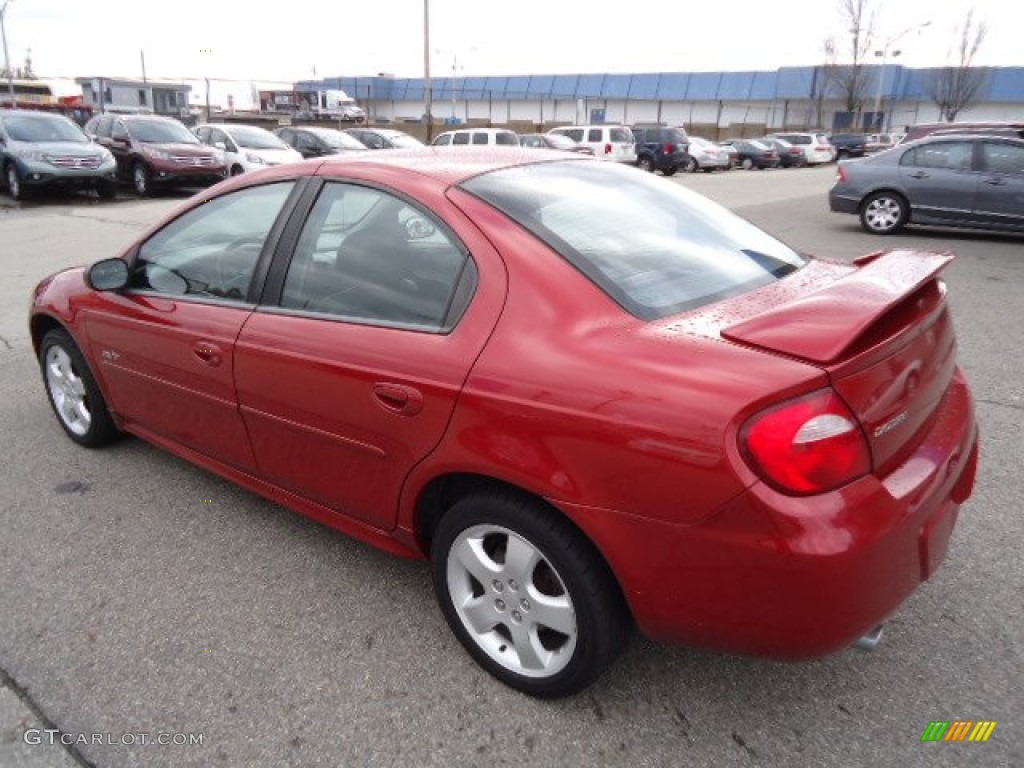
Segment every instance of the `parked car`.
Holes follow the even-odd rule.
[[[833,162],[836,158],[836,151],[823,132],[776,132],[768,135],[773,138],[781,138],[799,147],[804,151],[808,165],[813,165]]]
[[[423,149],[281,166],[238,177],[186,202],[117,256],[47,277],[31,293],[29,327],[46,394],[61,428],[74,443],[97,448],[127,431],[289,508],[393,553],[429,560],[437,599],[453,633],[482,668],[516,689],[545,698],[575,693],[594,681],[623,648],[633,623],[653,638],[778,658],[809,658],[836,651],[871,633],[938,567],[977,470],[977,429],[969,386],[956,364],[956,340],[940,275],[953,255],[900,249],[849,263],[806,258],[741,218],[685,188],[617,164],[579,156],[481,150],[462,153]],[[423,626],[421,595],[394,596],[409,627]],[[352,630],[343,622],[324,631],[333,636]]]
[[[432,146],[519,146],[518,134],[506,129],[486,128],[464,128],[441,133],[432,140]]]
[[[835,182],[828,195],[831,211],[859,215],[863,229],[874,234],[892,234],[907,224],[927,224],[1024,232],[1024,140],[997,136],[968,135],[960,136],[939,134],[855,161],[840,163]]]
[[[2,110],[0,114],[0,171],[9,196],[15,200],[23,200],[31,190],[47,187],[58,187],[95,190],[101,198],[112,198],[116,193],[116,162],[109,151],[92,143],[79,127],[68,118],[39,111],[21,110]]]
[[[877,134],[868,134],[865,148],[867,154],[872,154],[889,149],[899,143],[900,134],[881,133]]]
[[[739,163],[739,151],[728,141],[719,141],[715,143],[727,154],[728,160],[728,169],[735,168]]]
[[[781,161],[778,152],[770,146],[755,140],[732,139],[725,141],[737,150],[739,158],[739,165],[746,170],[773,168],[778,167]]]
[[[792,144],[784,139],[773,137],[765,137],[757,140],[761,143],[768,145],[778,153],[781,167],[803,167],[807,165],[806,153],[799,147]]]
[[[860,133],[840,133],[829,136],[829,142],[835,149],[837,159],[843,159],[855,157],[862,157],[866,154],[868,138],[866,134]]]
[[[285,127],[275,130],[274,134],[287,145],[295,149],[304,158],[309,158],[368,151],[366,146],[356,138],[342,131],[323,127],[303,126],[301,127]]]
[[[231,176],[289,162],[297,162],[303,159],[301,154],[287,145],[278,137],[263,128],[238,124],[203,124],[193,130],[202,143],[223,151]]]
[[[1024,138],[1024,122],[977,121],[973,122],[950,123],[946,122],[918,124],[910,127],[901,140],[901,143],[911,142],[937,133],[944,134],[957,134],[978,133],[1007,136],[1013,138]]]
[[[389,149],[419,147],[424,146],[423,142],[413,136],[399,130],[382,128],[349,128],[344,131],[360,141],[369,149]]]
[[[580,145],[565,136],[552,134],[535,133],[537,134],[518,134],[520,146],[532,148],[550,149],[568,151],[589,155],[594,155],[593,148]]]
[[[634,137],[638,167],[649,172],[658,170],[668,177],[674,174],[679,170],[686,168],[690,157],[688,150],[690,141],[684,129],[677,127],[653,126],[634,126],[630,129]]]
[[[685,169],[690,172],[704,171],[709,172],[717,170],[728,169],[730,165],[730,149],[724,148],[706,139],[699,137],[690,136]]]
[[[149,196],[158,187],[210,185],[222,180],[228,173],[225,157],[221,151],[205,146],[180,122],[171,118],[153,115],[104,115],[93,117],[86,125],[85,131],[98,144],[107,148],[116,157],[118,174],[131,182],[136,193],[141,196]]]
[[[598,159],[633,164],[638,160],[634,136],[628,127],[617,125],[583,125],[581,126],[564,126],[551,129],[548,133],[556,135],[563,135],[580,145],[590,147]]]

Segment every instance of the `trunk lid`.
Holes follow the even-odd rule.
[[[945,287],[936,277],[953,259],[953,254],[899,250],[867,256],[854,263],[858,267],[821,286],[784,300],[737,322],[725,321],[720,330],[721,336],[734,342],[802,360],[826,370],[833,387],[860,420],[869,444],[876,473],[884,473],[907,457],[919,441],[949,385],[955,370],[955,337],[945,297]]]

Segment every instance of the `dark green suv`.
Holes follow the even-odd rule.
[[[689,140],[684,129],[677,127],[653,126],[635,126],[631,128],[636,141],[637,165],[642,169],[651,172],[659,169],[665,176],[671,176],[679,170],[687,167]]]
[[[106,149],[90,141],[80,128],[65,116],[30,110],[1,110],[0,115],[0,170],[9,195],[16,200],[23,199],[30,189],[51,186],[58,186],[75,189],[94,189],[102,198],[113,198],[116,192],[116,165],[113,155]]]

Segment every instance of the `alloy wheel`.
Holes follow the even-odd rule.
[[[46,383],[57,413],[68,430],[79,436],[86,436],[92,423],[92,414],[89,407],[85,383],[77,371],[71,358],[61,346],[53,346],[46,352],[45,365]]]

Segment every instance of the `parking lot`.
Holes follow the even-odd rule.
[[[426,566],[388,556],[263,500],[134,438],[99,452],[80,449],[64,437],[47,404],[28,337],[26,312],[31,285],[51,271],[113,255],[182,199],[180,194],[144,201],[125,196],[109,203],[64,197],[17,205],[0,196],[0,429],[4,446],[0,546],[0,766],[503,765],[612,766],[1024,766],[1024,589],[1021,448],[1024,443],[1024,247],[1023,238],[914,229],[885,240],[862,233],[855,217],[829,214],[826,193],[835,171],[832,167],[675,176],[664,183],[683,184],[717,200],[804,252],[845,260],[884,247],[954,250],[959,256],[946,273],[960,344],[960,359],[974,388],[982,432],[981,466],[975,495],[963,508],[944,567],[887,622],[884,643],[872,654],[853,649],[813,663],[784,664],[658,645],[637,637],[610,673],[579,697],[553,702],[536,701],[500,686],[466,656],[436,609]],[[988,743],[921,743],[922,731],[932,720],[998,721]],[[100,743],[81,743],[72,750],[24,743],[25,730],[49,728],[72,736],[105,734]],[[142,744],[137,734],[202,734],[202,744]]]

